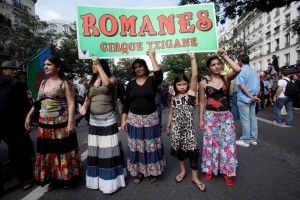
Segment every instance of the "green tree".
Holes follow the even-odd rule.
[[[92,64],[91,60],[89,60],[79,59],[78,54],[78,43],[77,38],[76,29],[74,29],[70,28],[70,33],[65,33],[62,35],[60,35],[62,41],[60,45],[57,49],[54,46],[52,50],[51,48],[51,53],[52,55],[60,57],[62,59],[64,66],[64,70],[70,80],[76,77],[82,77],[92,73],[91,69],[92,65]]]
[[[113,73],[116,77],[121,79],[122,82],[129,81],[133,79],[135,77],[132,70],[132,65],[133,61],[137,58],[121,58],[117,64],[118,65],[114,67],[114,71]]]
[[[27,14],[19,13],[18,14],[15,22],[10,24],[11,25],[5,24],[0,24],[0,46],[5,50],[0,56],[0,61],[9,60],[13,59],[21,62],[26,60],[38,52],[46,46],[52,43],[55,38],[54,34],[46,31],[48,27],[47,23],[45,21],[41,21],[38,16],[32,16]]]
[[[189,78],[191,75],[191,68],[190,59],[187,55],[183,54],[178,54],[176,55],[167,55],[162,57],[162,61],[160,65],[163,71],[168,73],[166,80],[166,82],[171,82],[177,74],[181,73],[185,73]],[[206,64],[206,60],[212,55],[214,54],[210,53],[195,53],[195,57],[197,61],[198,71],[198,76],[199,78],[207,74]]]
[[[227,18],[232,19],[233,19],[238,15],[240,16],[245,13],[256,9],[261,11],[263,12],[267,12],[271,11],[275,8],[278,8],[290,5],[293,1],[294,2],[298,0],[280,0],[282,1],[274,0],[180,0],[179,5],[193,4],[206,3],[212,2],[215,3],[216,12],[217,16],[217,20],[222,24],[224,24]]]

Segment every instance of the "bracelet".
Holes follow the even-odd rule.
[[[189,60],[191,60],[195,59],[195,57],[194,57]]]

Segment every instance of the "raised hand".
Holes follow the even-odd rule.
[[[195,58],[195,56],[194,52],[187,52],[187,54],[190,58],[191,59]]]
[[[217,55],[221,57],[222,59],[226,54],[226,53],[224,49],[222,48],[221,48],[217,51]]]
[[[150,51],[150,49],[145,53],[151,58],[149,59],[155,58],[155,50],[151,49]]]

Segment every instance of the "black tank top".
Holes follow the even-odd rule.
[[[206,90],[205,91],[207,99],[206,110],[213,111],[227,111],[229,110],[227,98],[227,92],[228,92],[226,84],[223,83],[221,88],[217,89],[209,85],[206,86]]]

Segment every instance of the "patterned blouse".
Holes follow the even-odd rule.
[[[41,107],[40,112],[40,116],[44,118],[47,117],[58,117],[68,115],[68,109],[66,97],[64,92],[61,86],[63,83],[63,81],[58,84],[53,88],[50,91],[46,92],[44,91],[44,87],[47,80],[43,83],[43,85],[41,89],[38,94],[38,99],[42,99]]]
[[[227,101],[227,95],[228,89],[227,91],[227,86],[223,83],[221,87],[222,88],[217,89],[212,86],[208,85],[206,87],[205,94],[206,92],[207,99],[206,110],[213,111],[228,111],[229,109]]]

